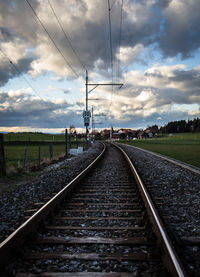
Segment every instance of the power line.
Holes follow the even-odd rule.
[[[9,62],[13,67],[15,70],[23,79],[35,93],[46,105],[47,106],[49,111],[52,112],[51,108],[48,104],[40,95],[37,91],[30,83],[23,75],[21,75],[21,73],[17,66],[17,65],[14,64],[10,59],[4,52],[0,47],[0,50],[4,56],[5,57],[7,58]],[[59,122],[60,121],[62,127],[63,124],[58,117]]]
[[[122,30],[122,20],[123,6],[123,0],[122,0],[121,5],[120,21],[120,27],[119,42],[119,49],[118,64],[118,82],[120,78],[120,56],[121,52],[120,54],[121,44]]]
[[[79,76],[72,66],[65,57],[57,45],[54,40],[51,36],[46,28],[42,22],[34,9],[30,3],[29,0],[25,0],[32,10],[34,14],[38,20],[40,24],[43,28],[44,30],[47,34],[49,38],[54,45],[55,47],[63,58],[67,64],[73,72],[77,77],[78,79],[79,77]]]
[[[113,60],[112,45],[112,35],[111,20],[111,14],[110,1],[108,0],[108,4],[109,18],[109,32],[110,44],[110,48],[111,62],[112,78],[112,84],[113,82]]]
[[[110,45],[110,49],[111,63],[111,67],[112,81],[112,85],[113,83],[113,60],[112,45],[112,33],[111,18],[111,13],[110,0],[108,0],[108,4],[109,18],[109,31]],[[111,99],[110,106],[109,110],[110,110],[112,102],[113,89],[113,85],[112,88]]]
[[[113,7],[116,1],[117,0],[114,0],[111,6],[111,11]]]
[[[56,14],[54,9],[51,3],[50,4],[50,0],[48,0],[48,2],[55,17],[61,29],[65,36],[65,37],[69,44],[73,52],[77,58],[79,62],[85,71],[87,70],[87,69],[81,60],[74,48],[70,40],[68,35],[66,33],[61,24],[59,19],[58,18],[57,14]]]

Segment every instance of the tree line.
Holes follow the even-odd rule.
[[[167,123],[166,125],[159,127],[156,125],[151,126],[147,127],[152,131],[153,134],[158,133],[175,133],[194,132],[200,132],[200,118],[194,118],[196,119],[185,121],[187,120],[172,121]]]

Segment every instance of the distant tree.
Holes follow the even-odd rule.
[[[175,121],[169,122],[165,125],[160,127],[160,130],[158,130],[162,133],[176,133],[193,132],[200,132],[200,119],[198,118],[194,118],[196,119],[186,121],[184,120]]]
[[[148,126],[148,128],[153,134],[154,135],[159,132],[159,127],[156,125],[151,125],[153,126]]]

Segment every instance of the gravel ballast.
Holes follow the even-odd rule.
[[[25,221],[26,210],[33,208],[33,203],[38,203],[42,201],[47,197],[51,197],[65,186],[83,170],[99,155],[102,149],[102,145],[99,143],[95,143],[91,148],[75,157],[50,166],[45,169],[34,179],[29,182],[20,185],[10,192],[2,193],[0,196],[0,243],[8,236],[18,227]]]
[[[174,242],[181,244],[182,238],[187,237],[200,238],[200,209],[199,205],[200,201],[200,175],[194,173],[190,171],[144,151],[133,147],[120,144],[125,151],[129,156],[147,188]],[[77,157],[62,162],[44,170],[36,179],[19,186],[11,192],[0,195],[0,215],[1,219],[0,226],[0,242],[4,239],[11,233],[21,224],[25,221],[26,211],[28,209],[33,208],[33,203],[43,201],[44,197],[50,197],[61,189],[75,177],[79,173],[100,153],[102,148],[101,144],[97,143],[92,148]],[[191,272],[190,276],[199,276],[200,261],[194,257],[198,257],[200,253],[200,246],[194,244],[193,245],[178,249],[186,258],[186,266],[188,271]],[[95,232],[87,234],[88,231],[82,230],[78,236],[83,236],[87,235],[94,236]],[[113,234],[107,235],[109,237],[115,237]],[[67,236],[72,235],[67,232]],[[104,237],[103,232],[100,236]],[[119,234],[123,237],[122,233]]]
[[[191,237],[200,239],[200,175],[194,173],[188,170],[147,152],[131,146],[119,144],[129,156],[148,190],[169,232],[170,232],[172,240],[179,243],[181,246],[183,238]],[[186,258],[186,260],[192,260],[191,263],[187,261],[187,268],[193,272],[191,276],[199,276],[200,261],[199,261],[198,256],[200,253],[200,247],[197,245],[192,245],[180,250]]]

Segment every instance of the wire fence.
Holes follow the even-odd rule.
[[[66,157],[66,142],[46,142],[42,141],[38,142],[8,142],[4,144],[5,159],[6,169],[7,175],[11,175],[13,173],[18,173],[24,171],[32,171],[37,170],[41,167],[45,166],[54,162],[62,159]],[[78,141],[68,142],[67,149],[67,156],[70,157],[70,149],[78,149],[78,147],[84,147],[84,142]]]

